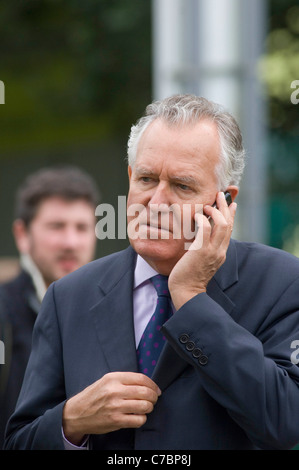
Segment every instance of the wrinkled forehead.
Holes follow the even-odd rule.
[[[201,121],[191,125],[170,126],[163,121],[157,119],[151,123],[144,133],[139,142],[136,161],[134,167],[138,168],[138,172],[145,167],[149,170],[157,166],[167,165],[184,170],[184,167],[192,171],[192,167],[201,169],[203,166],[207,165],[211,168],[215,167],[220,161],[221,148],[218,129],[215,123],[209,120]]]

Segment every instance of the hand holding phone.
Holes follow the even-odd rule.
[[[208,283],[220,267],[225,262],[226,254],[230,241],[237,205],[232,202],[232,198],[229,192],[224,193],[222,192],[217,194],[218,207],[215,203],[217,210],[213,210],[211,205],[206,205],[203,212],[199,212],[194,215],[195,221],[199,229],[193,242],[189,248],[176,264],[170,274],[168,283],[174,305],[178,310],[185,303],[197,294],[206,292]],[[224,202],[224,196],[227,203]]]
[[[224,194],[225,198],[226,201],[228,206],[232,203],[232,199],[231,195],[227,190]],[[215,203],[211,206],[214,207],[212,208],[217,207],[216,200]],[[211,218],[211,216],[209,216],[208,219],[209,221]]]
[[[226,201],[228,206],[232,203],[232,199],[231,194],[227,191],[224,193]],[[217,207],[216,200],[215,203],[211,206],[213,207]]]

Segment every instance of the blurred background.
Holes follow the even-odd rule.
[[[238,120],[242,129],[248,156],[245,174],[241,185],[237,220],[234,237],[244,240],[254,240],[284,249],[299,256],[299,106],[291,102],[292,83],[299,78],[299,0],[83,0],[10,0],[0,4],[0,80],[5,84],[5,104],[0,104],[0,278],[9,278],[17,267],[17,253],[11,231],[15,191],[27,174],[42,167],[60,163],[75,164],[91,173],[99,184],[102,202],[109,203],[117,209],[117,196],[127,194],[126,145],[131,126],[140,116],[149,102],[177,92],[196,93],[223,104]],[[101,256],[127,246],[127,240],[97,241],[97,255]]]

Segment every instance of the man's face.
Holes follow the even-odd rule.
[[[139,222],[137,228],[139,237],[129,237],[131,245],[152,266],[164,274],[169,274],[172,268],[185,252],[186,240],[182,224],[186,222],[182,214],[184,207],[189,206],[189,225],[194,228],[194,222],[195,204],[213,204],[219,189],[214,167],[219,163],[220,145],[217,127],[212,121],[206,120],[193,125],[171,127],[161,120],[157,119],[147,128],[139,143],[136,162],[133,168],[129,168],[129,176],[130,184],[128,198],[128,228],[136,223],[136,217],[129,208],[136,204],[141,204],[146,208],[142,215],[147,215],[147,220],[139,213]],[[157,222],[149,223],[151,210],[162,204],[168,207],[172,205],[180,208],[181,215],[180,222],[176,222],[177,218],[170,214],[169,230],[164,222],[161,214]],[[177,223],[181,223],[179,238],[175,238],[174,234]]]
[[[68,201],[57,197],[52,197],[41,202],[36,215],[27,229],[23,228],[21,237],[19,237],[18,243],[19,249],[21,245],[21,252],[29,254],[41,272],[47,285],[56,280],[73,271],[92,260],[94,256],[96,239],[95,234],[95,219],[94,210],[90,204],[83,200]]]

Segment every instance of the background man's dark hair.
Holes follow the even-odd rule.
[[[100,196],[95,182],[92,177],[77,167],[71,166],[65,166],[61,167],[54,167],[44,168],[28,176],[17,192],[16,196],[15,213],[15,218],[20,219],[28,226],[35,216],[41,202],[52,197],[59,197],[65,200],[70,201],[81,199],[95,207],[98,205]]]

